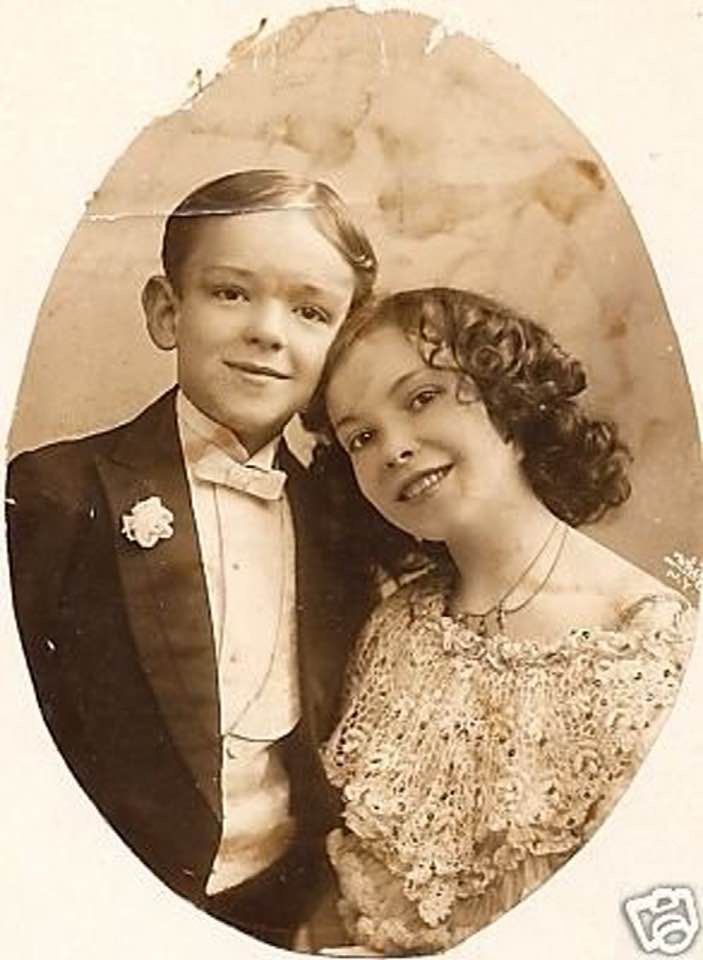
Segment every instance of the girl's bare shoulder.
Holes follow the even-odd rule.
[[[565,546],[564,562],[562,569],[564,578],[569,581],[569,586],[581,593],[599,597],[611,607],[614,614],[620,613],[623,609],[641,598],[649,596],[674,599],[686,603],[685,599],[669,584],[657,578],[613,550],[578,530],[571,530]]]

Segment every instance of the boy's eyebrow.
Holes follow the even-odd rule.
[[[239,267],[233,264],[210,264],[203,268],[203,272],[206,276],[215,273],[234,273],[240,276],[250,278],[255,276],[254,272],[243,267]]]
[[[324,298],[330,295],[332,291],[320,287],[312,283],[304,282],[293,284],[291,288],[293,292],[317,298]]]
[[[226,274],[235,275],[244,279],[253,280],[257,278],[257,272],[234,264],[224,263],[222,264],[209,264],[203,268],[203,274],[205,278],[209,276]],[[307,296],[323,300],[335,297],[337,293],[336,289],[323,288],[316,284],[302,280],[291,284],[290,291],[301,296]]]

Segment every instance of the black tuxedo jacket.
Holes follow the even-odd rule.
[[[76,777],[115,829],[144,862],[173,889],[197,903],[205,903],[204,886],[221,833],[220,758],[216,667],[206,588],[175,416],[175,391],[168,392],[127,425],[79,440],[61,442],[17,457],[10,466],[7,492],[10,560],[17,619],[40,707],[54,738]],[[349,642],[365,614],[343,572],[325,552],[314,495],[302,465],[285,449],[281,455],[295,525],[299,654],[303,715],[297,730],[283,743],[300,838],[314,856],[335,815],[335,804],[327,788],[316,749],[331,728]],[[174,516],[174,535],[147,549],[127,540],[121,531],[123,515],[149,496],[158,496]],[[197,651],[184,668],[183,652],[195,644]]]

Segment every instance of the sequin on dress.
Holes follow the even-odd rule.
[[[632,777],[677,692],[694,633],[694,611],[681,596],[668,594],[642,596],[622,609],[616,628],[575,628],[553,639],[515,640],[501,635],[481,637],[445,613],[451,584],[447,576],[433,572],[400,589],[376,610],[358,644],[348,677],[341,721],[322,754],[330,781],[343,791],[345,827],[329,834],[328,850],[342,890],[338,908],[351,941],[386,954],[435,952],[455,945],[514,905],[561,866],[597,828]]]

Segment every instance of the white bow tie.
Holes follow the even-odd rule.
[[[194,473],[199,479],[246,493],[264,500],[273,501],[281,498],[287,477],[284,471],[276,469],[267,469],[253,465],[244,465],[236,462],[216,448],[204,454],[194,465]]]

